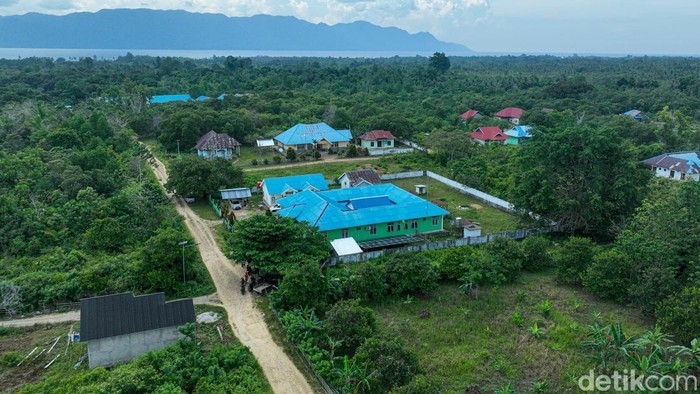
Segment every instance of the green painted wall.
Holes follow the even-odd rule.
[[[398,222],[394,222],[394,232],[387,232],[387,223],[376,224],[377,229],[376,234],[370,234],[370,230],[367,229],[368,226],[356,227],[348,228],[348,237],[353,237],[357,242],[406,235],[410,235],[418,233],[426,233],[440,231],[443,229],[443,217],[439,215],[437,225],[432,224],[432,217],[422,218],[417,219],[418,229],[411,229],[411,220],[406,221],[407,227],[404,223]],[[329,240],[333,240],[342,238],[342,229],[338,229],[325,232]],[[400,229],[398,224],[401,224]]]
[[[392,140],[386,140],[370,141],[362,140],[361,143],[361,147],[364,148],[372,149],[377,148],[391,148],[395,146],[393,138]],[[371,146],[371,142],[375,142],[374,146]]]

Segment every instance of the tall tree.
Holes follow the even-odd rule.
[[[283,218],[277,215],[256,215],[251,218],[237,222],[236,231],[231,238],[230,243],[234,259],[241,262],[248,261],[252,267],[260,269],[263,273],[276,275],[283,273],[290,269],[306,263],[318,263],[329,256],[329,248],[326,240],[316,228],[289,218]]]
[[[511,192],[513,202],[520,209],[534,212],[556,221],[568,232],[582,232],[605,236],[612,235],[641,202],[650,174],[648,170],[641,167],[631,146],[612,129],[575,125],[560,130],[537,135],[521,147],[517,161],[518,167]]]
[[[231,162],[224,159],[218,158],[211,160],[199,156],[191,155],[185,155],[180,158],[173,160],[168,171],[169,178],[166,187],[167,190],[176,192],[179,196],[187,196],[206,197],[209,193],[218,191],[223,188],[239,186],[243,184],[243,174],[240,168],[234,166]]]

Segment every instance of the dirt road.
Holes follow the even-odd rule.
[[[181,198],[172,197],[178,212],[184,219],[187,227],[197,243],[202,258],[215,284],[218,296],[228,314],[229,321],[238,339],[252,351],[275,393],[313,393],[312,388],[288,356],[274,341],[267,327],[262,314],[254,305],[251,294],[241,295],[240,290],[240,279],[244,272],[241,266],[226,258],[217,245],[211,224],[197,216]],[[167,173],[163,164],[156,160],[157,165],[153,169],[161,184],[167,183]]]
[[[267,166],[263,166],[243,169],[243,171],[247,172],[266,171],[264,170],[280,169],[292,167],[310,166],[336,163],[345,162],[365,162],[379,159],[383,156],[362,156],[364,157],[348,158],[338,159],[317,161],[313,161],[297,163],[292,163],[279,165]]]

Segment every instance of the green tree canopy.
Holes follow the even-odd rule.
[[[559,223],[566,231],[573,232],[579,231],[605,236],[611,235],[640,202],[650,173],[641,167],[631,146],[620,137],[614,129],[578,125],[537,135],[521,147],[518,161],[518,170],[515,174],[511,193],[513,203],[520,209],[535,212]]]
[[[276,275],[284,273],[290,269],[310,262],[317,264],[329,256],[329,249],[328,242],[317,229],[289,218],[283,218],[277,215],[256,215],[248,219],[237,222],[236,231],[230,239],[230,244],[234,259],[240,262],[248,261],[254,268],[260,269],[263,273]]]
[[[229,161],[224,159],[218,158],[212,160],[193,155],[185,155],[172,161],[168,173],[169,177],[166,187],[168,191],[173,191],[182,196],[188,196],[205,197],[210,193],[215,192],[223,188],[237,187],[243,185],[243,175],[241,170]]]

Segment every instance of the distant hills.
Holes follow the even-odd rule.
[[[11,48],[123,49],[224,50],[354,51],[402,51],[429,52],[438,51],[450,54],[464,54],[472,51],[463,45],[439,41],[429,33],[412,34],[394,27],[382,27],[362,21],[332,25],[312,23],[289,16],[258,15],[250,17],[230,17],[220,14],[206,14],[181,11],[141,9],[110,9],[92,13],[76,13],[60,16],[30,13],[24,15],[0,17],[0,47]]]

